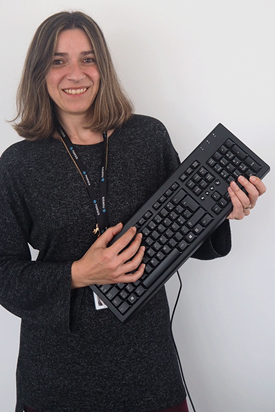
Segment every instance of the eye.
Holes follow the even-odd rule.
[[[56,59],[52,61],[52,66],[59,66],[63,64],[64,62],[64,61],[60,59]]]
[[[95,64],[96,62],[95,58],[91,57],[88,57],[84,59],[83,62],[89,64]]]

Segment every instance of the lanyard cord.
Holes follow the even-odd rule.
[[[106,176],[108,161],[108,139],[106,131],[103,133],[103,137],[105,146],[104,154],[102,158],[101,166],[100,185],[99,183],[100,191],[100,202],[97,201],[93,185],[86,168],[83,163],[70,139],[60,124],[57,124],[57,129],[60,135],[62,142],[75,165],[84,182],[86,186],[93,205],[97,222],[96,229],[92,232],[99,235],[103,233],[109,227],[109,222],[106,205],[106,197],[107,191],[106,180]]]

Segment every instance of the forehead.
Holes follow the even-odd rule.
[[[58,36],[56,46],[54,51],[58,53],[74,51],[78,50],[81,51],[91,51],[93,48],[89,38],[88,37],[84,31],[80,29],[68,29],[70,30],[65,30],[61,32]]]

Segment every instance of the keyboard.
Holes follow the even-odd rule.
[[[126,321],[135,311],[148,302],[159,289],[201,245],[211,234],[227,217],[232,210],[232,204],[227,190],[230,182],[242,175],[247,178],[254,174],[262,179],[270,170],[269,166],[226,128],[222,124],[218,124],[214,129],[181,164],[178,168],[168,179],[132,217],[124,226],[121,232],[113,239],[111,243],[115,241],[131,227],[135,226],[143,235],[142,243],[146,248],[143,261],[146,265],[143,276],[136,283],[124,283],[105,285],[91,285],[90,287],[118,318],[122,322]],[[245,189],[237,182],[240,188]]]

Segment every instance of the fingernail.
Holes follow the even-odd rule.
[[[251,176],[250,179],[250,181],[255,183],[257,180],[258,179],[254,176]]]
[[[231,181],[231,185],[233,188],[237,188],[237,184],[233,181],[232,183]]]

